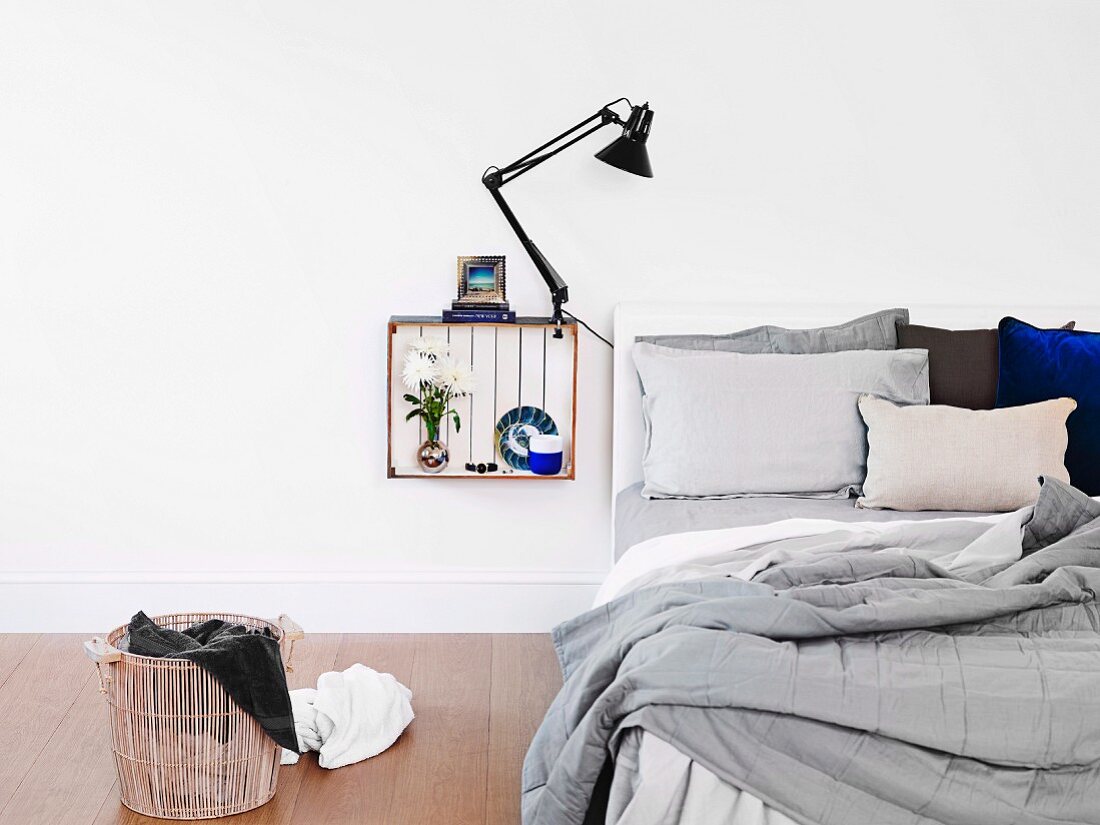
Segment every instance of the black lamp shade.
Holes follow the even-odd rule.
[[[633,107],[631,114],[624,127],[622,135],[594,155],[596,158],[612,166],[643,177],[652,178],[653,174],[646,146],[653,115],[647,104]]]

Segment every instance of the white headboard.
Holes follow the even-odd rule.
[[[882,302],[867,304],[640,303],[628,302],[616,306],[614,325],[614,370],[612,503],[619,491],[643,479],[641,463],[643,432],[639,385],[632,357],[632,344],[637,336],[686,333],[719,334],[766,324],[802,328],[832,325],[886,308]],[[1100,330],[1100,306],[1075,307],[916,305],[900,302],[891,306],[909,306],[912,323],[958,329],[995,327],[1002,317],[1009,314],[1040,326],[1058,327],[1070,320],[1077,320],[1079,329]]]

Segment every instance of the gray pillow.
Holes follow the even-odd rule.
[[[821,353],[854,350],[892,350],[898,347],[897,324],[909,324],[909,310],[902,308],[884,310],[834,326],[810,329],[794,330],[776,326],[762,326],[721,335],[677,335],[639,336],[636,341],[680,349],[750,353]]]
[[[859,395],[869,393],[903,404],[927,404],[929,399],[927,350],[865,350],[820,354],[751,354],[697,351],[662,347],[643,342],[634,344],[633,355],[644,392],[642,401],[646,432],[643,454],[644,485],[641,494],[648,498],[730,498],[748,495],[798,494],[817,497],[842,496],[859,489],[866,472],[867,441],[858,406]]]

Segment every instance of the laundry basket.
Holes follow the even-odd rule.
[[[196,664],[183,660],[132,655],[115,647],[128,631],[125,625],[84,644],[85,652],[98,666],[101,688],[107,699],[113,749],[122,803],[137,813],[163,818],[189,820],[219,817],[240,813],[263,805],[274,796],[282,748],[267,736],[260,724],[238,706],[212,676]],[[267,629],[279,642],[286,670],[290,672],[294,642],[305,637],[300,627],[284,615],[275,624],[255,617],[222,613],[179,613],[152,617],[156,625],[180,631],[198,622],[219,619],[260,630]]]

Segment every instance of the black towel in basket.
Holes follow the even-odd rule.
[[[258,721],[270,738],[283,747],[298,752],[290,699],[278,642],[268,633],[249,629],[242,625],[214,619],[193,625],[181,632],[158,626],[142,611],[132,617],[128,630],[128,652],[138,655],[188,660],[200,666],[213,677],[240,707]]]

